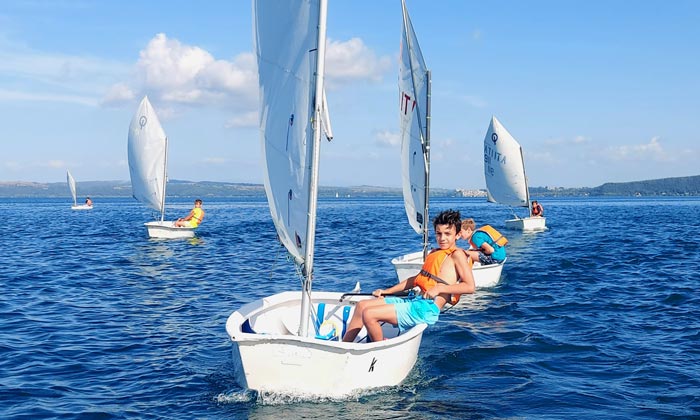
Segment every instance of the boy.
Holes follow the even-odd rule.
[[[440,311],[447,302],[456,303],[460,294],[473,293],[475,288],[470,259],[455,245],[461,226],[460,212],[451,210],[446,210],[437,215],[433,221],[438,248],[432,250],[428,255],[420,273],[405,280],[387,289],[377,289],[372,293],[376,298],[358,302],[342,341],[353,342],[364,324],[371,342],[380,341],[384,338],[380,322],[387,322],[399,327],[401,332],[421,323],[433,324],[438,320]],[[380,297],[386,295],[412,289],[416,286],[420,287],[420,292],[413,297]]]

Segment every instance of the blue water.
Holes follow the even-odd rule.
[[[150,241],[142,224],[153,214],[128,199],[96,199],[94,211],[71,211],[68,199],[0,199],[3,217],[0,310],[0,419],[70,418],[227,419],[328,418],[357,419],[380,418],[506,418],[559,419],[700,418],[700,199],[553,199],[543,200],[550,230],[537,234],[509,233],[509,256],[500,285],[467,297],[466,308],[449,310],[424,335],[417,366],[401,386],[340,401],[304,401],[266,400],[239,388],[233,381],[231,346],[223,326],[229,314],[245,302],[299,285],[286,281],[294,271],[277,244],[265,200],[205,199],[206,219],[194,240]],[[350,290],[359,279],[366,291],[396,282],[390,258],[419,249],[420,238],[409,228],[399,199],[327,199],[319,203],[315,290]],[[459,209],[465,215],[500,228],[509,216],[507,209],[475,199],[440,199],[432,201],[432,213],[447,208]],[[169,202],[170,217],[187,215],[192,199]]]

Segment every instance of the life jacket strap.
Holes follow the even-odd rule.
[[[436,281],[444,284],[449,285],[449,283],[437,276],[425,270],[421,269],[420,274],[428,277]]]

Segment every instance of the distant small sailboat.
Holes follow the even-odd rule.
[[[78,205],[77,202],[77,194],[76,181],[68,169],[67,172],[67,182],[71,192],[73,200],[73,206],[71,206],[71,210],[90,210],[94,207],[88,204]]]
[[[484,140],[484,171],[487,190],[487,201],[502,204],[514,207],[525,207],[529,209],[528,217],[520,218],[514,213],[515,218],[505,221],[506,228],[525,231],[539,231],[546,230],[546,217],[531,216],[531,205],[522,149],[521,145],[514,138],[503,126],[497,118],[493,116]]]
[[[167,178],[167,137],[147,96],[145,96],[141,102],[130,124],[128,136],[128,158],[133,197],[147,206],[161,213],[160,220],[145,223],[149,237],[170,239],[194,237],[195,228],[189,227],[176,227],[173,221],[165,221],[165,201]]]
[[[396,271],[398,280],[402,281],[411,276],[418,274],[429,250],[428,231],[430,223],[428,215],[429,199],[430,145],[430,93],[431,77],[424,60],[404,2],[402,0],[403,18],[403,34],[400,49],[401,57],[399,69],[400,119],[403,193],[405,208],[409,223],[416,233],[422,234],[423,250],[394,258],[391,261]],[[499,282],[504,263],[482,265],[478,262],[472,267],[476,288],[493,287]]]

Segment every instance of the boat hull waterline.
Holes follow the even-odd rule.
[[[545,217],[528,217],[524,218],[519,218],[507,220],[505,221],[505,225],[507,229],[514,230],[518,230],[526,232],[534,232],[547,230]]]
[[[150,222],[144,223],[147,229],[148,235],[151,238],[166,239],[193,238],[195,235],[195,228],[187,227],[178,227],[174,225],[174,221],[154,221]]]
[[[396,386],[406,378],[416,362],[425,324],[417,325],[399,336],[397,328],[390,325],[383,326],[386,340],[374,343],[367,342],[364,328],[358,335],[358,342],[346,343],[338,340],[332,341],[316,338],[316,328],[311,328],[308,337],[299,337],[297,333],[301,292],[283,292],[250,303],[231,314],[226,323],[226,330],[233,343],[233,357],[236,373],[236,380],[241,387],[263,392],[302,396],[342,397],[352,395],[362,390]],[[342,294],[337,292],[312,292],[312,306],[317,309],[320,302],[325,305],[324,322],[333,324],[340,337],[344,318],[349,322],[356,300],[373,298],[366,296],[352,297],[353,302],[339,300]],[[345,307],[350,307],[349,313],[343,317]]]

